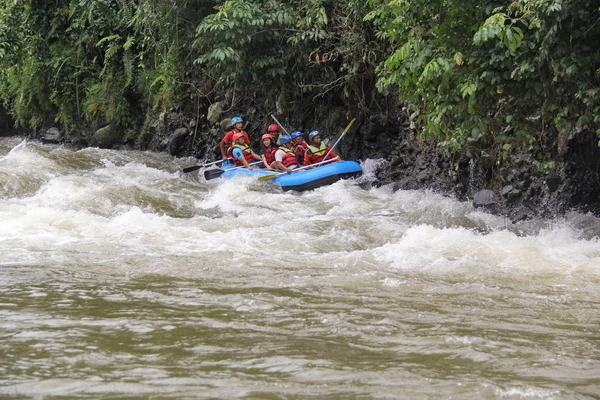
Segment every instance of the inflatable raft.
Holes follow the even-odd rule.
[[[262,181],[270,182],[280,187],[284,191],[294,190],[299,191],[311,190],[323,186],[331,184],[341,179],[356,177],[362,174],[362,168],[358,162],[352,161],[340,161],[323,164],[310,169],[304,169],[290,173],[279,173],[257,168],[251,170],[244,168],[237,168],[231,163],[227,162],[219,170],[207,170],[204,174],[207,180],[218,177],[225,178],[233,178],[239,176],[252,176]]]

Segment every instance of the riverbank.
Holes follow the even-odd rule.
[[[553,218],[572,210],[600,216],[600,152],[594,132],[578,131],[559,136],[555,142],[536,142],[526,148],[516,149],[473,146],[460,153],[449,155],[445,154],[432,142],[420,137],[417,128],[411,122],[408,109],[398,106],[397,114],[360,116],[356,124],[336,149],[347,159],[383,159],[382,167],[377,173],[377,186],[392,184],[395,190],[427,189],[455,197],[462,201],[470,201],[494,214],[504,215],[514,222],[536,217]],[[5,117],[3,118],[4,134],[24,136],[47,143],[57,143],[76,148],[93,147],[166,152],[176,157],[194,156],[201,160],[210,161],[218,157],[218,143],[228,126],[229,117],[224,114],[222,105],[217,103],[209,107],[206,118],[194,119],[181,113],[164,113],[147,123],[142,134],[135,138],[129,138],[109,125],[76,132],[65,132],[56,127],[45,127],[35,131],[13,130]],[[329,115],[306,117],[278,118],[284,126],[305,131],[319,129],[333,140],[346,123],[344,113],[332,111]],[[258,139],[268,124],[273,122],[268,112],[256,112],[249,116],[247,129],[253,138],[255,150],[261,147]]]

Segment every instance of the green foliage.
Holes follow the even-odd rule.
[[[424,133],[449,150],[461,149],[474,142],[511,149],[512,144],[530,143],[539,137],[535,119],[561,127],[573,125],[600,130],[600,68],[596,51],[600,36],[600,8],[595,0],[522,0],[504,4],[489,0],[275,0],[40,0],[0,1],[0,100],[19,126],[39,126],[52,118],[67,128],[92,122],[110,122],[133,129],[150,110],[161,111],[217,97],[231,101],[232,106],[252,104],[260,96],[273,103],[281,92],[290,101],[320,101],[369,112],[379,106],[373,88],[399,97],[420,112],[414,114]]]
[[[331,96],[354,98],[364,106],[371,94],[366,94],[361,83],[366,76],[373,77],[376,64],[379,60],[375,53],[377,45],[370,40],[368,26],[362,19],[365,12],[365,2],[356,0],[307,1],[299,0],[230,0],[217,7],[217,12],[207,17],[197,26],[195,48],[199,54],[194,61],[216,84],[215,89],[230,96],[256,91],[267,96],[283,91],[292,93],[292,98],[310,94],[315,98]]]
[[[138,123],[140,113],[136,114],[134,109],[150,104],[157,108],[173,107],[189,98],[189,85],[186,81],[186,69],[182,69],[188,53],[181,51],[179,40],[193,37],[195,26],[183,17],[198,21],[213,9],[210,1],[199,6],[192,0],[170,0],[158,2],[151,0],[89,0],[45,2],[38,0],[20,0],[1,3],[0,8],[0,98],[19,126],[38,126],[52,116],[61,124],[68,128],[94,121],[111,122],[124,126]]]
[[[553,121],[557,125],[575,124],[582,127],[598,126],[600,108],[597,45],[600,39],[600,9],[593,0],[520,0],[503,7],[497,7],[498,3],[486,0],[459,2],[444,0],[406,1],[386,0],[368,0],[372,10],[364,17],[375,24],[378,37],[386,41],[395,49],[379,67],[379,88],[384,91],[397,89],[400,97],[408,100],[416,108],[423,110],[419,118],[424,127],[424,133],[438,139],[442,146],[451,149],[460,149],[473,140],[486,143],[532,142],[537,128],[530,117],[541,115],[543,121]]]

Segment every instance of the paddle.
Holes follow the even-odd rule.
[[[325,160],[318,163],[312,164],[302,167],[294,169],[291,173],[313,167],[317,165],[323,164],[334,161],[336,160],[334,159],[327,160],[327,158],[343,137],[349,130],[355,121],[356,118],[353,118],[347,126],[342,132],[340,136],[324,157]],[[258,178],[259,181],[265,181],[274,179],[283,173],[275,173],[270,175],[266,175]]]
[[[330,160],[325,160],[318,163],[313,164],[294,169],[291,173],[293,173],[316,166],[332,162],[337,161],[337,159],[328,159]],[[279,176],[280,175],[287,174],[284,172],[276,172],[270,175],[266,175],[258,178],[259,181],[264,181],[271,180]]]
[[[239,167],[231,168],[226,170],[220,169],[214,169],[205,171],[204,174],[205,179],[208,180],[214,179],[220,177],[224,172],[233,170],[241,168],[246,168],[243,166],[237,166]],[[256,161],[249,164],[250,165],[254,165],[262,163],[262,161]]]
[[[270,115],[273,119],[284,132],[285,133],[289,135],[289,133],[277,119],[271,114]]]
[[[224,160],[218,160],[213,162],[205,164],[192,166],[191,167],[187,167],[182,170],[185,174],[186,173],[192,172],[205,167],[220,163],[224,162]]]

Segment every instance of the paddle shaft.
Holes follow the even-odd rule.
[[[341,140],[348,131],[353,124],[355,120],[355,119],[356,118],[352,119],[348,125],[341,134],[340,136],[334,144],[327,153],[324,158],[326,160],[327,158],[333,150]]]
[[[289,134],[289,133],[275,117],[271,114],[270,115],[273,119],[280,127],[284,132],[284,133]]]
[[[215,164],[225,162],[222,160],[218,160],[213,162],[205,164],[192,166],[193,167],[187,167],[182,170],[185,174],[186,173],[192,172],[204,167],[210,166]]]
[[[328,159],[330,160],[325,160],[320,162],[297,168],[292,170],[293,171],[289,173],[295,173],[295,172],[314,167],[320,165],[332,162],[337,161],[337,159]],[[284,172],[274,172],[274,173],[270,175],[266,175],[258,178],[258,180],[264,181],[273,179],[280,175],[287,174]]]
[[[227,171],[233,170],[241,168],[245,168],[245,166],[239,166],[237,167],[236,167],[224,170],[225,169],[213,169],[204,171],[204,175],[206,180],[210,180],[215,179],[219,177],[224,173]],[[263,162],[261,161],[256,161],[249,164],[250,165],[255,165]]]

